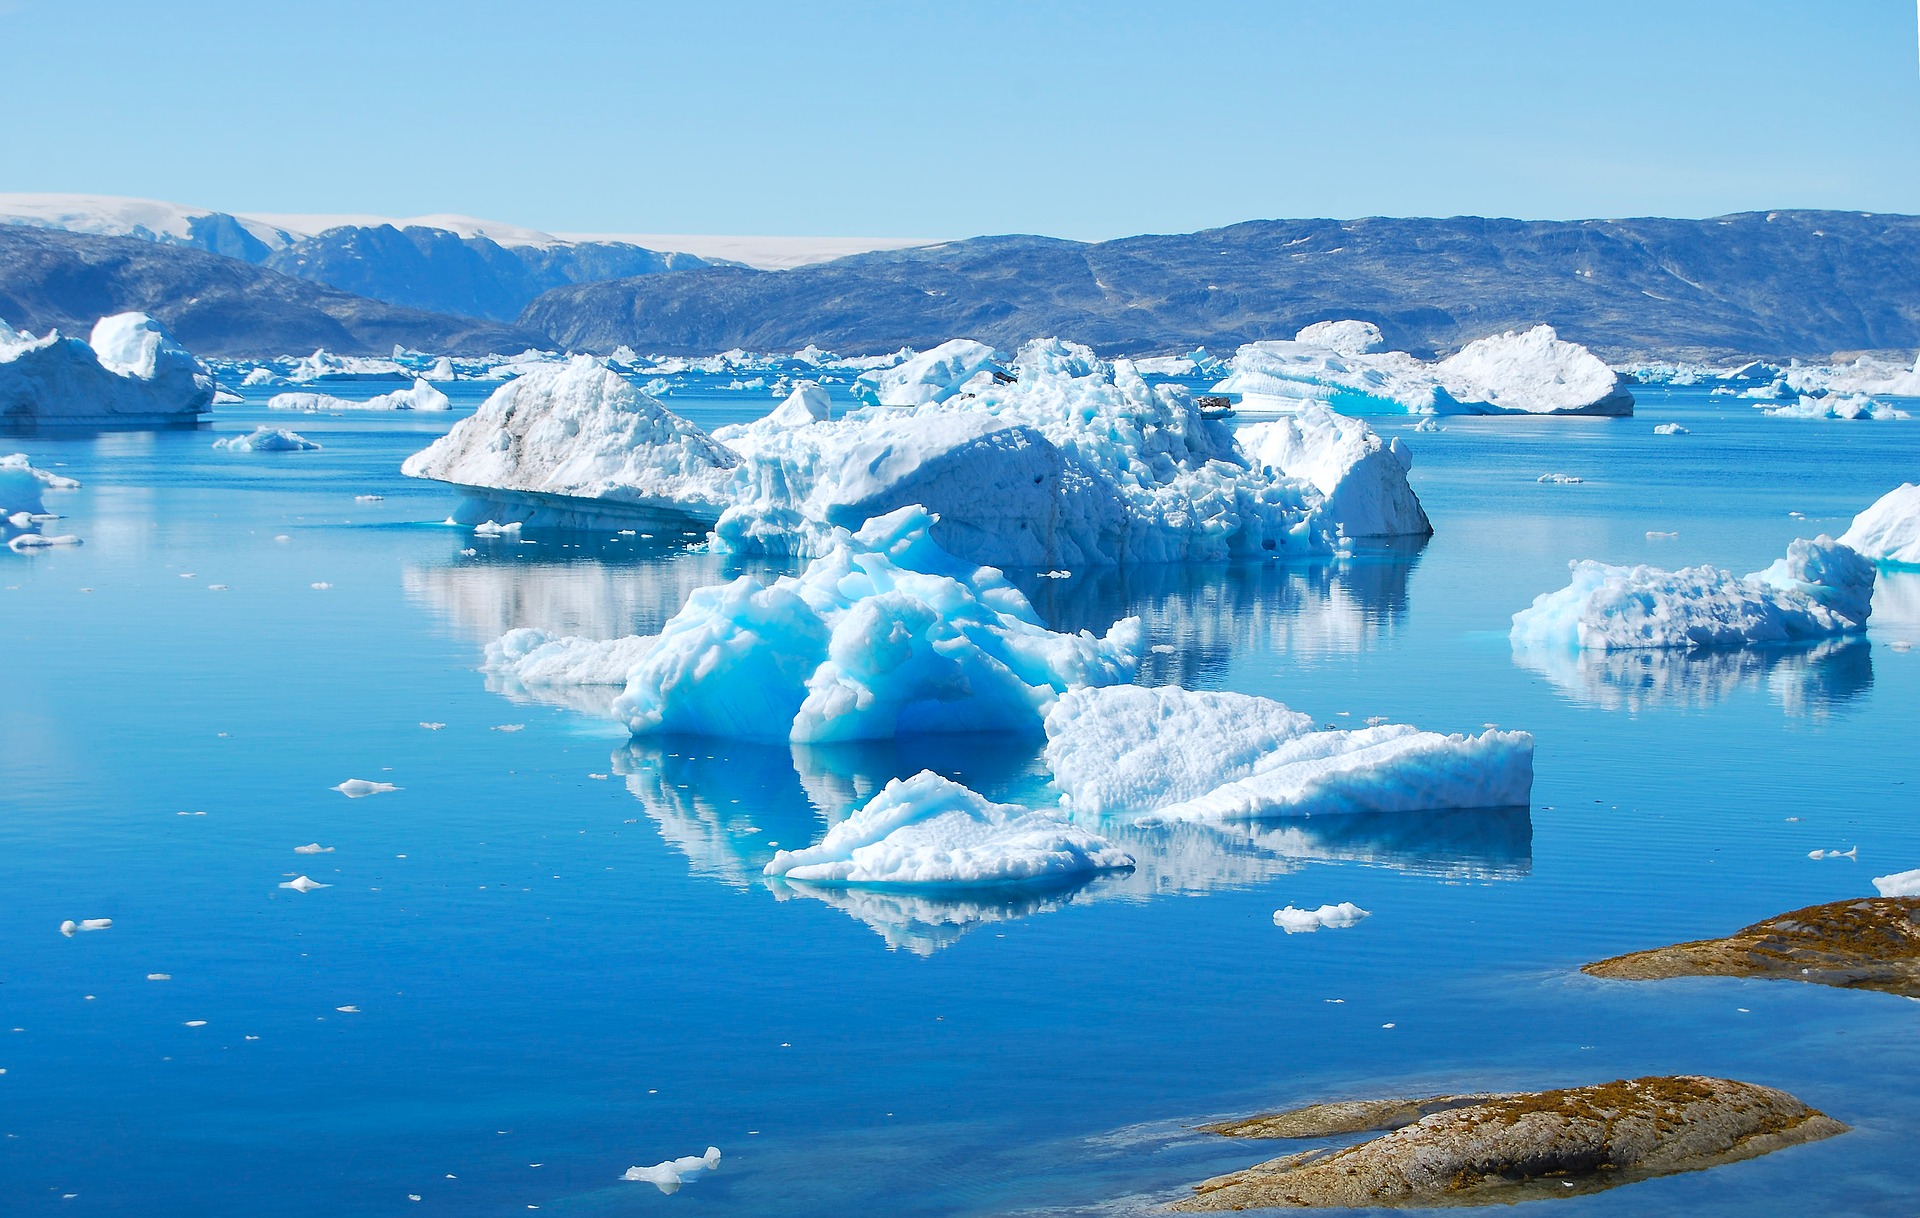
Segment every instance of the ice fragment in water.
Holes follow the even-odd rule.
[[[97,931],[111,928],[113,921],[109,918],[92,918],[75,921],[71,920],[63,921],[60,926],[60,933],[70,937],[77,932]]]
[[[620,1178],[624,1181],[653,1183],[662,1193],[670,1194],[678,1191],[683,1184],[694,1180],[706,1172],[716,1169],[721,1159],[721,1151],[716,1147],[709,1146],[704,1155],[683,1157],[657,1164],[651,1167],[632,1167]]]
[[[391,792],[400,789],[393,784],[356,778],[351,778],[331,788],[351,798],[360,798],[380,793]]]
[[[280,883],[279,888],[296,890],[304,893],[332,886],[315,881],[303,874],[293,880]]]
[[[315,842],[293,848],[295,853],[308,855],[333,852],[334,847],[323,846]]]
[[[1273,916],[1274,923],[1288,934],[1311,933],[1323,928],[1345,928],[1353,926],[1371,914],[1351,902],[1343,902],[1337,905],[1328,904],[1313,910],[1303,910],[1290,905],[1276,911]]]

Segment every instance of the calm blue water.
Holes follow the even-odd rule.
[[[957,903],[768,888],[759,867],[891,776],[931,765],[1001,798],[1042,798],[1034,742],[930,741],[799,753],[700,740],[634,744],[583,709],[507,700],[475,670],[485,641],[520,624],[604,635],[651,630],[729,565],[668,538],[485,543],[443,526],[448,496],[397,476],[398,461],[449,425],[448,416],[319,418],[223,408],[215,431],[285,424],[326,445],[307,455],[214,453],[206,431],[0,442],[87,484],[52,501],[86,546],[0,562],[0,1212],[248,1217],[283,1207],[334,1215],[1124,1213],[1179,1196],[1190,1182],[1286,1150],[1194,1136],[1197,1120],[1344,1095],[1566,1085],[1655,1072],[1712,1072],[1784,1087],[1855,1126],[1851,1135],[1744,1164],[1558,1203],[1555,1214],[1909,1214],[1920,1177],[1915,1006],[1890,996],[1756,982],[1597,983],[1575,969],[1602,954],[1727,931],[1786,908],[1870,892],[1870,876],[1920,865],[1915,748],[1920,652],[1920,575],[1884,579],[1868,640],[1821,653],[1528,668],[1510,654],[1506,620],[1583,557],[1754,569],[1920,472],[1920,425],[1781,421],[1697,391],[1645,388],[1634,420],[1449,420],[1442,434],[1413,434],[1415,483],[1439,530],[1423,551],[1330,564],[1110,572],[1027,584],[1056,626],[1099,626],[1140,611],[1162,644],[1148,679],[1271,695],[1337,725],[1380,714],[1442,730],[1524,727],[1539,741],[1531,810],[1129,835],[1140,870],[1073,890]],[[715,1144],[723,1167],[669,1197],[619,1174]],[[1286,937],[1271,911],[1348,899],[1374,912],[1354,930]],[[673,400],[706,425],[764,412],[764,393]],[[328,788],[352,776],[398,783],[400,791],[351,801]],[[61,920],[111,916],[111,930],[62,938]],[[301,872],[332,887],[304,894],[277,887]],[[1809,861],[1808,850],[1858,846],[1859,859]],[[1693,435],[1652,436],[1670,418]]]

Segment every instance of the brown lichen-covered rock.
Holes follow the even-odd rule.
[[[1470,1106],[1505,1097],[1504,1093],[1480,1093],[1412,1099],[1355,1100],[1315,1104],[1281,1112],[1200,1126],[1200,1131],[1228,1137],[1259,1139],[1290,1139],[1321,1138],[1358,1133],[1396,1130],[1438,1112]]]
[[[1729,1080],[1682,1075],[1617,1081],[1595,1086],[1496,1097],[1483,1103],[1440,1111],[1383,1136],[1351,1147],[1290,1155],[1203,1182],[1173,1210],[1216,1211],[1269,1207],[1429,1207],[1502,1203],[1594,1192],[1638,1180],[1711,1167],[1844,1132],[1847,1127],[1775,1089]]]
[[[1604,978],[1643,980],[1690,976],[1721,976],[1779,978],[1920,997],[1920,898],[1875,897],[1835,902],[1797,910],[1759,922],[1725,938],[1690,942],[1619,956],[1584,966],[1585,973]]]

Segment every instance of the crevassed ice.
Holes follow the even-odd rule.
[[[0,419],[92,425],[193,421],[212,404],[214,382],[194,356],[174,340],[160,323],[144,313],[123,313],[100,318],[87,341],[61,336],[57,330],[37,339],[0,321]]]
[[[828,831],[820,843],[800,850],[780,850],[765,868],[765,874],[808,883],[977,886],[1044,881],[1133,866],[1131,857],[1100,836],[1053,814],[988,801],[964,786],[927,770],[910,778],[893,780],[873,799]]]
[[[1870,560],[1897,565],[1920,566],[1920,485],[1905,483],[1877,500],[1856,516],[1839,540]]]
[[[1156,819],[1216,821],[1348,812],[1394,812],[1523,805],[1529,800],[1532,780],[1532,737],[1524,732],[1486,731],[1477,736],[1443,735],[1393,723],[1356,730],[1313,730],[1311,719],[1269,699],[1239,694],[1122,686],[1068,691],[1046,716],[1046,759],[1056,785],[1073,815],[1148,815]]]
[[[1803,642],[1863,631],[1870,611],[1875,572],[1872,564],[1850,548],[1824,536],[1792,541],[1786,556],[1760,572],[1743,577],[1706,565],[1671,572],[1645,565],[1625,567],[1584,560],[1571,562],[1572,580],[1567,588],[1537,597],[1532,606],[1514,615],[1510,637],[1515,648],[1614,649],[1716,647]]]
[[[1137,669],[1146,640],[1139,618],[1126,619],[1101,636],[1051,632],[1002,572],[955,559],[931,540],[931,515],[916,505],[872,520],[856,533],[839,532],[832,550],[797,575],[763,585],[749,576],[697,590],[657,636],[599,642],[524,630],[509,633],[488,648],[487,671],[525,684],[591,680],[625,684],[611,711],[636,734],[666,732],[814,742],[891,737],[899,733],[1034,729],[1063,689],[1128,680]]]

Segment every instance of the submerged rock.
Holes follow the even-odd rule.
[[[1713,1167],[1845,1132],[1848,1127],[1776,1089],[1723,1079],[1681,1075],[1616,1081],[1595,1086],[1502,1096],[1434,1112],[1384,1136],[1350,1147],[1293,1154],[1203,1182],[1172,1209],[1193,1212],[1268,1207],[1424,1207],[1494,1204],[1595,1192],[1644,1179]],[[1422,1101],[1386,1101],[1364,1106],[1322,1105],[1273,1118],[1316,1133],[1337,1133],[1342,1125],[1397,1119],[1406,1111],[1467,1096]]]
[[[1688,976],[1774,977],[1920,998],[1920,897],[1878,897],[1834,902],[1793,911],[1759,922],[1722,939],[1695,941],[1618,956],[1584,966],[1584,971],[1599,978],[1649,980]]]

